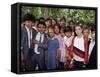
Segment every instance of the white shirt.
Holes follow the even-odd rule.
[[[26,25],[25,27],[27,31],[28,37],[28,42],[29,48],[30,48],[32,37],[32,30],[30,30]]]
[[[42,43],[44,39],[44,34],[40,34],[40,32],[38,32],[36,36],[35,40],[39,41]],[[40,54],[40,52],[38,52],[38,44],[35,44],[34,52],[37,54]],[[40,36],[41,36],[41,40],[40,41]]]
[[[88,59],[90,56],[92,51],[95,44],[95,41],[91,40],[90,44],[89,45],[89,54]]]
[[[74,40],[74,47],[78,48],[78,49],[82,50],[83,53],[84,51],[84,40],[83,36],[79,38],[79,37],[76,36]],[[80,57],[75,54],[74,55],[74,59],[77,61],[84,61],[84,59]]]
[[[68,48],[72,43],[72,41],[74,36],[68,37],[64,36],[66,37],[64,37],[65,43],[67,46]]]

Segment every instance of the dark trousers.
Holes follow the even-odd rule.
[[[79,68],[85,68],[87,66],[83,63],[85,62],[79,61],[74,60],[74,68],[78,69]]]
[[[34,53],[31,57],[31,70],[36,70],[37,64],[38,66],[38,70],[46,70],[45,60],[44,56],[41,56],[41,54],[36,54]]]
[[[64,63],[59,61],[58,64],[58,69],[61,69],[59,70],[64,69]]]
[[[21,71],[30,71],[31,63],[31,59],[29,51],[30,53],[30,48],[26,53],[22,53],[21,51]]]

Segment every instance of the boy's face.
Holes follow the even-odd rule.
[[[33,24],[34,23],[30,20],[27,20],[23,23],[29,28],[31,28]]]
[[[53,37],[54,35],[54,30],[52,29],[48,29],[48,33],[50,37]]]
[[[37,28],[38,30],[41,34],[45,32],[45,26],[43,24],[39,24]]]
[[[75,29],[75,31],[78,37],[79,36],[82,34],[82,28],[80,26],[76,26]]]
[[[65,32],[65,34],[67,37],[71,37],[72,36],[72,32]]]
[[[92,33],[91,31],[91,36],[94,41],[95,39],[95,31],[93,31]]]
[[[58,26],[55,26],[54,28],[55,34],[59,34],[59,30]]]

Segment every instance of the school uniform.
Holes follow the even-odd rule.
[[[88,61],[87,68],[97,68],[97,53],[96,46],[96,42],[92,40],[89,40],[89,44],[88,57],[89,60]]]
[[[57,50],[59,47],[59,43],[57,39],[53,37],[54,38],[50,38],[45,46],[46,49],[47,47],[47,56],[48,54],[47,59],[47,69],[56,69],[57,67]]]
[[[31,69],[30,68],[30,52],[29,54],[32,42],[32,29],[30,29],[26,26],[22,26],[24,27],[21,27],[21,56],[22,64],[21,62],[22,66],[22,72],[24,67],[25,71],[29,70],[28,71]]]
[[[41,47],[37,44],[33,44],[31,48],[31,58],[32,62],[31,66],[31,70],[45,70],[46,69],[45,58],[45,52],[46,52],[44,48]],[[46,38],[45,34],[41,34],[40,32],[36,32],[33,37],[33,39],[34,39],[40,42],[41,44],[45,42]]]
[[[64,39],[65,40],[66,52],[67,53],[66,56],[67,56],[66,59],[66,63],[64,64],[64,68],[72,68],[71,64],[72,66],[71,62],[72,63],[71,61],[72,57],[72,43],[74,36],[68,37],[65,36]]]
[[[73,41],[73,58],[74,64],[74,68],[82,68],[86,67],[87,61],[88,63],[88,39],[83,36],[81,37],[80,38],[76,36]]]

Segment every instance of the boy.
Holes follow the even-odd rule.
[[[46,39],[45,32],[46,26],[44,22],[38,22],[37,27],[37,31],[35,35],[33,37],[32,41],[33,45],[31,49],[32,54],[31,59],[32,59],[32,63],[31,66],[32,64],[31,69],[34,70],[45,70],[46,69],[45,60],[45,49],[41,47],[40,48],[40,44],[44,43]],[[36,68],[37,67],[39,68]]]
[[[95,28],[92,28],[91,31],[91,35],[92,39],[90,40],[89,41],[89,46],[88,57],[89,61],[87,65],[88,68],[97,68],[97,55],[96,44],[95,39],[96,41],[95,36]]]
[[[31,42],[32,38],[32,31],[33,33],[32,28],[32,24],[34,23],[35,19],[33,15],[31,14],[26,14],[23,19],[24,24],[25,25],[21,27],[21,66],[22,64],[21,69],[23,71],[29,71],[30,69],[30,61],[29,56],[30,58],[29,51],[31,47],[32,41]]]

